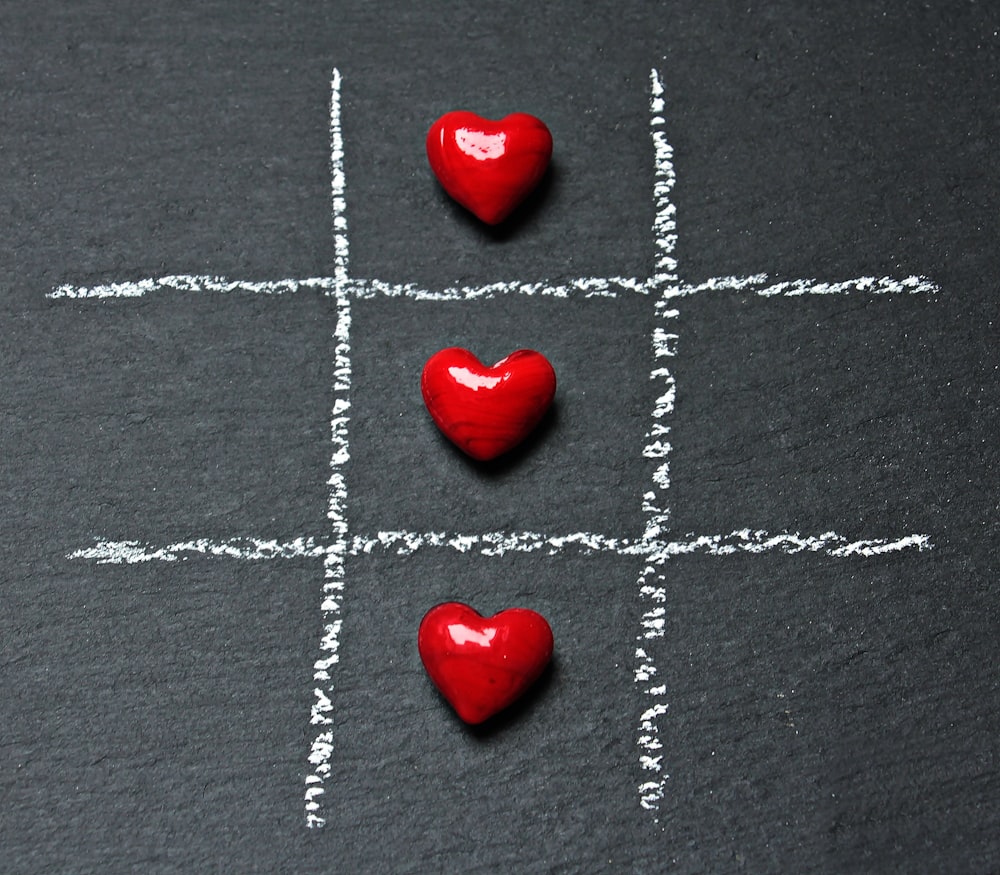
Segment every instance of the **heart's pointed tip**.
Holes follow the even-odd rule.
[[[458,707],[453,703],[449,703],[455,711],[458,717],[468,726],[480,726],[485,723],[498,712],[482,714],[466,711]]]
[[[504,455],[509,450],[505,448],[497,451],[487,452],[481,452],[469,449],[459,446],[459,449],[472,459],[478,462],[487,463],[494,461]]]
[[[493,212],[470,210],[480,221],[492,227],[500,225],[510,214],[510,210],[498,214]]]

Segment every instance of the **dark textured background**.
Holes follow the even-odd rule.
[[[997,508],[998,84],[1000,13],[988,2],[664,3],[67,2],[0,3],[0,527],[0,868],[4,873],[508,871],[996,872],[1000,867]],[[942,286],[937,298],[694,298],[682,303],[670,498],[677,535],[755,528],[874,537],[929,533],[936,549],[871,559],[777,554],[679,558],[668,565],[667,634],[655,652],[671,707],[661,726],[669,781],[657,820],[639,808],[633,642],[640,612],[634,558],[524,555],[497,559],[432,552],[351,561],[335,688],[336,742],[323,831],[304,828],[302,804],[322,576],[316,560],[94,566],[64,557],[101,536],[164,543],[192,536],[325,537],[334,307],[311,292],[275,298],[178,293],[121,302],[53,302],[50,288],[192,272],[265,280],[333,272],[327,108],[331,68],[342,70],[352,275],[428,285],[651,273],[652,164],[647,111],[649,67],[663,73],[675,161],[681,271],[685,280],[764,271],[779,279],[925,274]],[[510,298],[485,303],[424,305],[381,299],[355,305],[349,514],[353,531],[499,528],[639,534],[649,467],[640,457],[653,397],[649,299],[571,303]],[[556,664],[537,694],[490,733],[463,730],[429,688],[414,650],[418,618],[441,598],[459,598],[489,612],[518,602],[542,611],[556,630]],[[498,474],[485,477],[438,441],[415,388],[423,359],[454,342],[494,359],[521,345],[543,349],[560,373],[559,416],[530,452]],[[444,199],[427,170],[421,140],[434,117],[460,106],[494,117],[519,109],[545,118],[556,138],[555,162],[543,195],[505,234],[486,233]]]

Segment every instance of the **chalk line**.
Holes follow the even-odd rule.
[[[928,534],[911,534],[896,538],[849,540],[844,536],[831,531],[815,536],[804,536],[798,533],[784,532],[773,534],[766,531],[746,528],[723,535],[690,535],[685,540],[671,541],[662,545],[662,552],[652,545],[649,554],[652,561],[659,563],[668,558],[695,553],[722,556],[744,553],[761,554],[773,551],[791,555],[806,552],[819,553],[838,558],[857,556],[872,557],[912,549],[922,551],[934,548]]]
[[[350,344],[350,298],[340,293],[337,297],[337,325],[335,333],[334,384],[334,399],[331,416],[331,436],[333,447],[330,463],[329,492],[327,516],[334,540],[323,555],[324,579],[320,609],[323,627],[319,657],[313,665],[314,700],[310,713],[310,724],[320,728],[311,745],[308,760],[313,771],[306,778],[305,805],[306,822],[308,827],[322,827],[327,822],[322,815],[320,799],[325,792],[325,783],[332,771],[331,761],[334,748],[333,732],[329,727],[333,724],[332,685],[331,670],[339,661],[339,638],[342,625],[341,606],[345,583],[345,561],[348,550],[347,489],[344,468],[350,457],[348,435],[351,377]]]
[[[531,297],[548,297],[560,299],[577,298],[615,298],[628,294],[650,294],[650,284],[644,280],[623,277],[597,278],[575,278],[558,284],[546,281],[528,282],[520,281],[496,282],[473,286],[452,287],[439,290],[424,289],[414,284],[392,284],[374,280],[358,282],[356,294],[360,297],[373,297],[380,296],[405,298],[417,301],[472,301],[510,295],[521,295]]]
[[[346,277],[313,277],[302,279],[285,278],[271,281],[239,280],[218,276],[182,274],[92,286],[60,285],[45,296],[51,299],[90,299],[135,298],[169,291],[232,294],[242,293],[275,296],[316,289],[327,294],[338,291],[363,299],[383,297],[435,302],[472,301],[515,295],[561,299],[616,298],[631,294],[649,295],[671,279],[672,274],[662,273],[650,280],[620,277],[602,278],[578,278],[559,283],[512,281],[439,289],[424,288],[414,284],[394,284],[375,279],[353,279]],[[743,277],[721,276],[693,285],[675,283],[663,289],[662,300],[668,300],[708,292],[734,291],[750,293],[760,297],[795,297],[809,295],[841,295],[854,292],[871,295],[918,294],[936,295],[940,287],[925,277],[910,276],[900,280],[866,276],[835,282],[800,280],[769,283],[766,273]],[[677,263],[662,254],[673,250],[658,250],[657,263],[662,267]],[[665,209],[657,223],[668,229],[674,213]],[[346,271],[346,244],[340,266]],[[340,227],[347,228],[341,216]]]
[[[116,541],[99,541],[90,547],[79,549],[68,554],[67,558],[89,560],[99,564],[138,564],[152,562],[169,562],[184,561],[197,556],[208,556],[247,560],[257,560],[325,557],[331,547],[315,543],[314,538],[298,538],[285,542],[253,538],[240,537],[219,541],[201,538],[177,542],[160,547],[134,540]]]
[[[672,194],[676,179],[672,148],[666,135],[664,90],[658,71],[654,68],[650,74],[650,130],[654,152],[654,220],[652,229],[655,249],[653,281],[661,290],[653,312],[656,319],[651,338],[653,366],[650,375],[657,392],[642,457],[657,463],[652,475],[652,487],[642,495],[642,509],[646,519],[642,544],[648,547],[646,560],[637,580],[638,596],[642,611],[634,656],[635,661],[634,680],[640,693],[642,705],[636,738],[640,771],[649,776],[638,785],[640,806],[655,812],[665,792],[666,774],[664,770],[659,721],[667,713],[666,684],[653,683],[658,674],[657,663],[646,642],[664,635],[666,598],[662,564],[670,555],[659,539],[669,530],[670,514],[666,493],[670,485],[670,419],[676,402],[676,386],[670,363],[677,353],[679,337],[673,326],[679,312],[668,305],[678,286],[678,264],[675,254],[677,239],[676,212]]]
[[[925,277],[913,275],[900,279],[885,277],[863,276],[837,282],[824,282],[813,279],[800,279],[771,283],[767,274],[762,273],[741,277],[729,276],[715,277],[695,285],[683,284],[666,290],[664,297],[669,298],[687,297],[699,293],[717,291],[732,291],[747,292],[762,297],[796,297],[808,295],[841,295],[854,292],[876,296],[881,295],[918,294],[936,295],[941,289],[937,284]]]
[[[313,770],[305,779],[304,807],[307,827],[316,828],[325,826],[321,800],[326,791],[325,782],[331,776],[334,746],[332,704],[333,687],[331,671],[339,661],[339,639],[342,626],[341,606],[345,585],[345,560],[348,549],[347,490],[345,467],[350,458],[348,429],[351,404],[350,396],[352,372],[350,339],[351,317],[351,297],[343,287],[349,277],[349,248],[347,232],[343,141],[341,127],[341,74],[334,68],[331,84],[330,120],[331,205],[335,243],[335,277],[339,286],[330,293],[336,298],[337,321],[334,332],[333,395],[330,429],[332,446],[327,514],[333,541],[323,558],[324,579],[320,609],[323,631],[319,647],[319,657],[313,664],[314,699],[310,712],[310,725],[319,728],[310,747],[308,761]]]
[[[180,541],[160,546],[136,540],[101,540],[67,554],[68,559],[115,565],[186,561],[198,557],[261,561],[303,558],[328,559],[388,553],[404,558],[422,550],[442,549],[494,558],[516,553],[588,555],[604,553],[645,558],[650,564],[661,565],[670,558],[699,553],[723,557],[739,553],[819,553],[838,558],[878,556],[910,549],[922,551],[934,548],[927,534],[911,534],[895,538],[851,540],[833,531],[811,536],[793,532],[770,533],[764,530],[745,528],[725,534],[687,535],[684,539],[665,541],[660,538],[626,537],[587,532],[556,535],[530,531],[463,533],[400,531],[380,531],[373,535],[355,535],[323,544],[308,536],[285,541],[238,536],[220,541],[202,538]],[[338,480],[338,495],[343,486]]]
[[[332,290],[337,288],[338,282],[335,278],[319,277],[300,279],[289,278],[271,281],[234,280],[218,276],[181,274],[91,286],[59,285],[45,296],[51,299],[90,299],[135,298],[166,291],[187,292],[209,292],[226,294],[243,293],[266,295],[278,295],[297,292],[304,289]]]
[[[344,166],[344,147],[341,120],[341,73],[335,68],[332,73],[329,119],[331,183],[331,202],[334,236],[334,279],[339,282],[348,280],[349,250],[346,216],[346,178]]]
[[[654,151],[654,206],[655,210],[653,228],[655,252],[652,282],[656,285],[677,283],[677,263],[675,252],[677,240],[676,225],[676,210],[671,198],[676,176],[673,161],[673,149],[666,137],[664,114],[665,105],[664,90],[659,73],[655,68],[650,71],[650,106],[651,116],[650,125]]]
[[[561,282],[538,281],[534,282],[512,281],[439,289],[424,288],[414,284],[394,284],[375,279],[353,279],[346,276],[347,262],[346,242],[338,256],[337,271],[344,271],[343,275],[298,279],[288,278],[271,281],[242,280],[216,276],[183,274],[90,286],[60,285],[45,295],[51,299],[84,300],[88,299],[137,298],[171,291],[234,294],[238,293],[276,296],[308,290],[316,290],[326,293],[342,292],[361,299],[383,297],[435,302],[472,301],[515,295],[561,299],[617,298],[629,294],[649,295],[651,287],[648,282],[633,278],[578,278]],[[347,229],[342,215],[338,226]]]
[[[271,281],[239,280],[218,276],[182,274],[92,286],[60,285],[46,295],[52,299],[78,299],[134,298],[167,291],[187,292],[244,293],[276,296],[317,289],[328,294],[338,291],[363,299],[385,297],[434,302],[473,301],[509,295],[563,299],[615,298],[630,294],[648,295],[667,282],[672,283],[662,290],[662,301],[708,292],[737,291],[764,297],[796,297],[808,295],[844,295],[852,292],[877,296],[882,295],[917,294],[936,295],[941,287],[925,277],[915,275],[900,279],[866,276],[835,282],[802,279],[769,284],[768,274],[714,277],[696,285],[677,284],[672,273],[662,273],[649,280],[619,277],[605,278],[578,278],[560,283],[511,281],[434,290],[413,284],[394,284],[375,279],[351,279],[347,277],[347,242],[338,253],[337,269],[344,272],[342,276],[296,279],[288,278]],[[676,266],[676,261],[665,253],[672,253],[676,235],[672,233],[674,210],[663,207],[655,224],[669,234],[655,257],[660,268]],[[346,220],[338,215],[336,225],[346,231]]]
[[[475,553],[489,557],[500,557],[510,553],[524,553],[541,552],[550,555],[565,553],[589,554],[607,552],[623,555],[642,555],[648,548],[637,539],[611,537],[603,534],[584,532],[556,535],[528,531],[516,532],[447,533],[442,532],[382,531],[372,537],[356,536],[352,539],[351,555],[366,555],[378,551],[387,551],[399,556],[407,556],[425,548],[445,548],[461,553]]]

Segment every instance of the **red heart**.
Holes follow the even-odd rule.
[[[487,224],[497,224],[507,217],[538,183],[544,174],[552,154],[552,136],[542,121],[526,113],[513,113],[498,121],[485,119],[471,112],[456,111],[445,114],[432,125],[427,135],[426,150],[432,170],[449,195]]]
[[[421,378],[421,389],[424,401],[434,421],[445,435],[467,454],[480,461],[493,459],[520,443],[538,423],[552,402],[556,387],[555,371],[544,356],[532,350],[517,350],[491,367],[486,366],[472,353],[462,348],[446,348],[434,354],[426,363]]]
[[[468,605],[450,601],[432,608],[421,621],[418,634],[418,649],[428,675],[439,691],[466,723],[479,724],[516,701],[540,675],[550,660],[553,648],[553,638],[550,626],[540,614],[524,608],[510,608],[486,619]]]

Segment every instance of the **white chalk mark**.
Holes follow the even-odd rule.
[[[640,804],[645,809],[654,811],[659,809],[658,804],[664,795],[665,789],[665,782],[662,780],[658,781],[645,782],[639,786],[640,796]]]
[[[344,147],[341,123],[341,75],[338,69],[334,69],[332,76],[329,121],[330,139],[331,197],[334,237],[334,278],[339,282],[345,282],[348,278],[349,256],[349,246],[346,217],[346,179],[344,167]]]
[[[664,298],[686,297],[705,292],[726,291],[746,292],[762,297],[795,297],[809,295],[838,295],[857,293],[876,296],[883,295],[918,294],[935,295],[940,291],[939,286],[924,276],[910,276],[900,280],[887,277],[864,276],[837,282],[823,282],[813,279],[801,279],[770,284],[768,275],[763,273],[742,277],[727,276],[711,278],[697,285],[682,284],[667,290]]]
[[[350,340],[351,318],[351,299],[345,287],[348,281],[349,251],[346,217],[344,151],[340,117],[341,93],[341,75],[335,68],[331,83],[330,120],[332,199],[335,251],[335,277],[339,286],[328,294],[335,295],[337,320],[334,333],[333,400],[330,423],[332,445],[327,514],[333,542],[323,558],[324,578],[320,608],[323,626],[319,657],[313,665],[314,697],[310,724],[323,727],[312,743],[308,760],[314,771],[306,778],[305,809],[307,827],[322,828],[326,822],[319,799],[325,792],[325,782],[330,775],[334,743],[332,731],[327,728],[333,721],[329,714],[333,710],[331,669],[339,662],[339,641],[342,624],[341,607],[345,584],[345,562],[348,550],[347,492],[345,466],[350,459],[348,426],[351,406],[350,395],[352,373]]]
[[[650,74],[651,100],[651,133],[654,149],[654,198],[655,214],[653,229],[655,250],[654,257],[654,271],[651,280],[655,286],[677,283],[677,263],[675,252],[677,240],[675,210],[671,197],[676,178],[673,162],[673,149],[666,137],[665,122],[662,112],[664,107],[664,91],[658,71],[653,69]]]
[[[899,281],[888,277],[873,277],[867,276],[834,283],[820,282],[816,280],[796,280],[778,283],[756,291],[757,295],[765,297],[782,296],[790,297],[806,295],[837,295],[855,292],[872,295],[903,294],[936,294],[939,290],[938,285],[923,277],[913,275]]]
[[[647,548],[635,539],[609,537],[602,534],[581,532],[564,535],[555,535],[532,532],[489,532],[469,534],[451,534],[440,532],[383,531],[372,537],[355,536],[352,541],[351,551],[353,555],[369,554],[376,550],[391,551],[400,556],[410,555],[422,548],[446,548],[462,553],[476,553],[484,556],[499,557],[511,553],[543,552],[552,555],[563,553],[591,554],[601,552],[609,552],[624,555],[641,555]]]
[[[356,294],[360,297],[373,297],[380,296],[405,298],[417,301],[473,301],[509,295],[521,295],[531,297],[550,297],[559,299],[578,298],[614,298],[628,294],[649,294],[650,288],[647,282],[634,278],[615,277],[611,278],[580,278],[553,284],[545,281],[531,282],[516,281],[508,282],[495,282],[478,286],[453,287],[440,290],[425,289],[413,284],[392,284],[374,280],[359,281],[356,285]]]
[[[675,284],[661,288],[670,279],[666,274],[648,281],[635,278],[579,278],[560,283],[511,281],[436,290],[423,288],[415,284],[393,284],[374,279],[352,279],[342,276],[266,281],[240,280],[208,275],[174,275],[93,286],[60,285],[46,295],[52,299],[76,299],[135,298],[166,291],[187,292],[241,293],[274,296],[308,290],[317,290],[327,293],[341,290],[358,298],[388,297],[433,302],[485,300],[505,296],[550,297],[560,299],[616,298],[632,294],[649,295],[660,287],[663,301],[708,292],[727,291],[746,292],[762,297],[820,295],[838,295],[857,293],[871,295],[916,294],[937,295],[939,286],[925,277],[911,276],[898,280],[886,277],[859,277],[837,282],[822,282],[815,280],[795,280],[769,284],[766,273],[742,277],[715,277],[695,285]]]
[[[187,292],[242,293],[265,295],[279,295],[307,289],[331,290],[336,288],[338,282],[332,278],[318,277],[303,279],[284,279],[266,282],[228,279],[224,277],[203,275],[171,275],[162,277],[92,286],[60,285],[46,295],[50,299],[87,299],[134,298],[165,291]]]
[[[331,765],[333,750],[333,731],[326,730],[318,733],[311,744],[308,761],[315,771],[306,778],[305,807],[307,827],[323,827],[327,821],[320,813],[321,805],[317,799],[326,793],[322,783],[332,770]],[[322,690],[315,690],[317,707],[321,701]],[[321,723],[324,716],[321,709],[315,712],[320,718],[317,722]]]
[[[332,695],[331,669],[339,660],[339,638],[341,627],[341,605],[345,582],[345,561],[349,547],[347,512],[347,488],[344,468],[350,458],[348,434],[351,380],[350,337],[351,316],[350,299],[346,293],[336,293],[337,321],[334,338],[333,405],[331,415],[331,438],[333,447],[331,454],[327,516],[334,541],[324,555],[324,581],[320,608],[324,631],[320,646],[320,655],[314,664],[313,680],[320,684],[315,691],[318,703],[329,700]],[[333,744],[332,733],[324,729],[313,742],[309,760],[315,769],[307,779],[306,806],[306,820],[309,827],[321,827],[326,824],[317,798],[325,792],[324,782],[330,773]],[[312,722],[326,726],[331,720],[317,721],[315,703]]]
[[[253,538],[234,538],[223,541],[213,541],[209,539],[199,539],[178,542],[161,547],[157,547],[137,541],[101,541],[90,547],[77,550],[69,554],[67,558],[92,560],[98,564],[135,564],[158,561],[174,562],[186,560],[195,556],[208,556],[247,560],[306,558],[324,557],[330,548],[316,543],[313,538],[297,538],[291,541],[283,542]]]
[[[690,536],[687,540],[670,542],[663,545],[663,553],[652,552],[651,561],[657,561],[674,556],[696,553],[723,556],[742,552],[759,554],[771,552],[794,554],[805,552],[820,553],[839,558],[854,556],[877,556],[909,549],[926,550],[933,548],[929,536],[924,534],[913,534],[894,539],[870,539],[850,541],[845,537],[834,532],[827,532],[817,536],[806,536],[787,532],[772,534],[762,530],[741,529],[726,535],[714,535]]]
[[[394,284],[376,280],[351,279],[339,274],[333,277],[318,277],[269,281],[240,280],[217,276],[197,275],[175,275],[93,286],[60,285],[46,295],[52,299],[87,299],[136,298],[163,292],[206,292],[228,294],[240,293],[275,296],[307,290],[318,290],[328,294],[341,291],[362,299],[385,297],[431,302],[472,301],[515,295],[564,299],[614,298],[634,294],[649,295],[651,288],[649,283],[633,278],[578,278],[560,283],[540,282],[497,282],[476,286],[453,287],[437,290],[423,288],[414,284]]]
[[[728,276],[714,277],[696,285],[682,284],[665,290],[663,297],[669,299],[688,296],[702,292],[711,291],[752,291],[766,284],[768,279],[767,274],[762,273],[743,277]]]
[[[844,543],[839,546],[831,546],[827,549],[829,554],[836,557],[846,557],[856,555],[868,557],[882,555],[908,549],[915,548],[920,551],[929,550],[933,548],[930,537],[924,534],[913,534],[893,541],[881,540],[867,540],[850,543]]]
[[[671,443],[663,438],[670,434],[669,416],[673,413],[676,400],[676,385],[668,362],[677,355],[679,336],[672,328],[679,311],[666,305],[678,283],[678,263],[676,259],[676,210],[671,197],[676,178],[672,148],[666,136],[664,90],[657,69],[651,71],[650,122],[654,153],[654,195],[655,217],[653,227],[655,254],[653,282],[661,289],[654,314],[661,323],[653,327],[652,338],[653,367],[649,377],[658,387],[652,413],[652,428],[647,434],[642,456],[658,462],[652,476],[653,488],[643,493],[642,508],[646,518],[642,544],[651,548],[668,529],[670,516],[666,496],[670,483],[670,463]],[[641,770],[661,772],[662,755],[651,756],[651,752],[662,748],[656,717],[666,713],[666,687],[642,687],[642,683],[658,673],[655,660],[646,650],[637,647],[635,679],[646,704],[638,726],[639,765]],[[639,641],[664,635],[666,611],[659,599],[649,608],[653,594],[663,589],[663,578],[657,567],[668,555],[656,550],[664,559],[646,563],[637,580],[640,603],[646,608],[640,620]],[[665,778],[643,783],[640,789],[640,804],[652,810],[664,791]]]
[[[67,554],[67,558],[114,565],[185,561],[198,556],[253,561],[311,558],[328,560],[334,565],[344,556],[370,555],[384,551],[403,558],[425,549],[443,549],[495,558],[514,553],[589,555],[601,553],[640,557],[657,566],[674,557],[700,553],[722,557],[739,553],[819,553],[838,558],[877,556],[912,549],[923,551],[933,548],[928,534],[912,534],[897,538],[851,540],[833,531],[813,536],[784,532],[775,534],[746,528],[726,534],[690,535],[683,540],[664,541],[656,537],[614,537],[599,533],[581,532],[559,535],[532,532],[489,532],[469,534],[437,532],[382,531],[370,536],[358,535],[328,544],[319,543],[313,538],[299,538],[287,541],[240,537],[217,541],[209,539],[186,540],[161,546],[135,540],[101,540]],[[648,587],[640,593],[642,597],[665,602],[664,588]],[[339,477],[336,492],[342,501],[346,495]],[[647,512],[660,513],[655,507]]]

